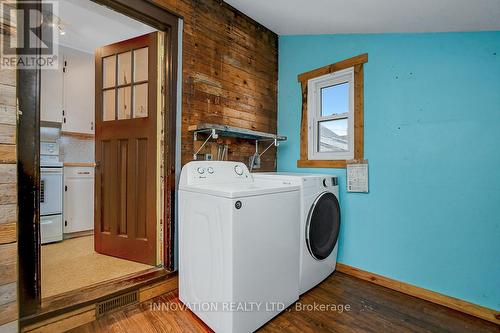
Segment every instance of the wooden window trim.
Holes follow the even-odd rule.
[[[308,81],[314,78],[352,67],[354,67],[354,160],[364,160],[364,154],[364,77],[363,64],[368,61],[368,54],[365,53],[348,59],[303,73],[298,75],[298,80],[301,84],[302,102],[302,111],[300,141],[300,160],[297,161],[297,167],[302,168],[306,167],[319,168],[346,168],[347,160],[308,160],[308,112],[307,108],[308,100]]]

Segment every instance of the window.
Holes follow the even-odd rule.
[[[353,67],[309,80],[308,85],[308,130],[309,136],[308,141],[309,143],[308,160],[345,160],[354,158],[354,114],[353,110],[354,94],[354,70]]]
[[[298,79],[301,84],[302,94],[302,109],[301,136],[300,158],[297,162],[298,167],[345,167],[348,160],[363,160],[363,64],[368,61],[368,54],[358,56],[310,71],[299,75]]]
[[[127,119],[148,117],[148,61],[149,51],[147,46],[142,48],[133,50],[106,57],[102,59],[103,77],[103,121],[122,120]]]

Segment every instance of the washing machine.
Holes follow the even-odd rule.
[[[301,294],[317,285],[334,272],[336,266],[338,247],[338,243],[341,221],[341,214],[340,210],[338,180],[336,176],[328,175],[291,173],[253,173],[254,179],[258,181],[263,181],[292,186],[299,186],[301,195],[300,232],[300,265],[299,286]]]
[[[255,181],[244,164],[237,162],[207,161],[195,161],[187,164],[182,168],[179,186],[179,299],[214,331],[220,333],[245,333],[254,331],[299,299],[299,248],[297,244],[299,237],[300,192],[299,187],[286,184]]]

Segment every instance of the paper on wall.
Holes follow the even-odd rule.
[[[368,193],[369,190],[368,185],[368,164],[367,160],[362,162],[350,163],[348,161],[347,168],[347,192],[355,192]]]

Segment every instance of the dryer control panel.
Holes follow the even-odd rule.
[[[246,165],[240,162],[220,161],[193,161],[186,164],[182,169],[181,176],[180,185],[191,185],[214,184],[223,183],[246,182],[252,182],[253,178],[250,173]]]
[[[322,183],[323,187],[327,188],[330,187],[336,186],[338,185],[338,181],[337,177],[326,177],[322,179]]]

